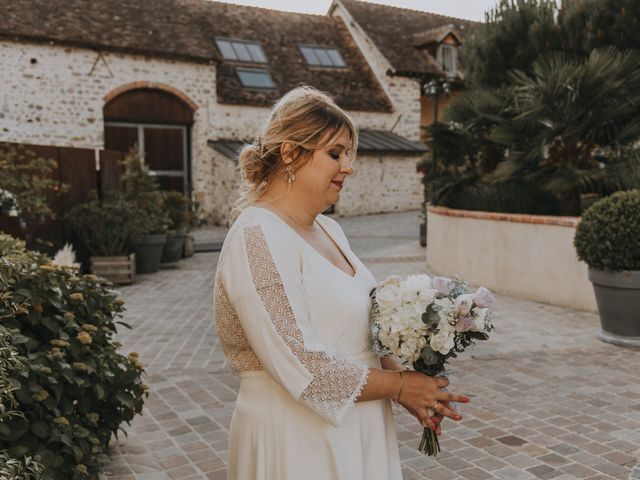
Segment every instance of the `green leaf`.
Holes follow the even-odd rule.
[[[122,393],[116,393],[115,397],[118,401],[126,406],[131,409],[133,409],[135,405],[134,399],[129,394],[120,392]]]
[[[49,317],[44,317],[41,319],[41,323],[49,330],[57,336],[60,330],[60,326],[59,325],[56,321]]]
[[[100,385],[99,384],[95,384],[94,386],[94,390],[99,400],[101,400],[105,398],[105,392],[104,388]]]
[[[31,425],[30,429],[32,433],[41,438],[45,438],[47,437],[49,433],[49,429],[46,423],[42,420],[38,420],[34,422]]]

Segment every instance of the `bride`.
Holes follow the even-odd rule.
[[[338,222],[321,213],[338,200],[342,189],[347,187],[357,144],[357,131],[350,117],[326,95],[309,87],[300,87],[287,93],[274,107],[259,138],[240,153],[239,167],[243,183],[240,197],[229,216],[231,225],[221,251],[214,283],[215,320],[219,338],[230,365],[240,379],[240,387],[230,427],[227,471],[231,480],[394,480],[403,478],[390,399],[399,402],[424,425],[436,429],[443,418],[462,419],[449,402],[468,402],[465,396],[441,390],[448,384],[447,379],[433,378],[417,372],[402,370],[393,358],[378,359],[369,347],[369,291],[377,284],[372,274],[353,252]]]

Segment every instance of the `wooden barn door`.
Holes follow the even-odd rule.
[[[162,188],[168,190],[174,190],[184,193],[188,193],[189,185],[189,177],[187,156],[188,148],[187,127],[178,125],[163,125],[108,123],[105,126],[105,147],[111,150],[129,151],[132,147],[137,147],[138,151],[149,169],[151,174],[156,176]]]
[[[105,148],[112,150],[128,151],[135,146],[152,174],[157,177],[162,188],[168,190],[176,190],[189,196],[191,192],[189,135],[189,129],[193,122],[193,112],[189,106],[177,97],[165,91],[152,89],[138,89],[126,92],[109,102],[104,108],[105,122]]]

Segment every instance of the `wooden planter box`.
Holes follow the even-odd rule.
[[[136,268],[135,254],[133,253],[127,256],[120,256],[104,257],[94,256],[90,257],[90,268],[92,273],[108,280],[116,284],[131,284],[134,280]]]

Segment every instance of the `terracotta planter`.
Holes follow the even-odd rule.
[[[589,269],[589,278],[593,285],[601,321],[602,330],[598,334],[599,339],[606,342],[620,345],[640,347],[640,296],[640,271],[627,271],[613,272],[594,269]]]
[[[127,256],[114,256],[106,257],[94,256],[90,257],[90,268],[92,273],[96,275],[104,278],[116,284],[130,284],[134,281],[136,270],[136,261],[135,254],[131,254]]]

